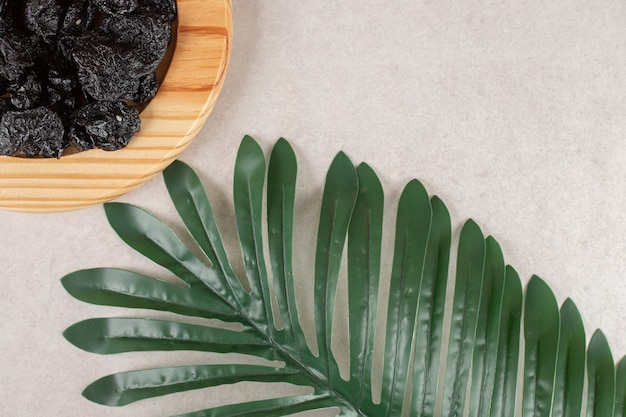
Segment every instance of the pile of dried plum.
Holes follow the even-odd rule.
[[[59,157],[70,146],[80,151],[95,148],[114,150],[124,147],[139,130],[140,122],[136,105],[150,100],[156,93],[158,85],[155,71],[164,56],[171,38],[173,21],[176,15],[176,0],[0,0],[0,155],[13,155]]]

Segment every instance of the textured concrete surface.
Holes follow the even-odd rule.
[[[626,354],[626,280],[626,145],[626,3],[620,0],[490,1],[452,2],[448,1],[382,0],[329,2],[234,0],[234,45],[230,69],[223,92],[205,128],[182,156],[203,178],[238,271],[243,270],[236,248],[231,196],[232,174],[237,147],[244,134],[252,134],[267,152],[280,135],[290,140],[300,158],[297,208],[296,272],[304,322],[309,330],[312,323],[311,291],[316,219],[325,172],[334,155],[342,149],[356,162],[367,161],[379,174],[386,191],[387,210],[384,273],[389,271],[395,206],[404,183],[415,177],[448,204],[456,233],[466,219],[473,218],[501,243],[507,262],[516,267],[525,283],[534,272],[547,281],[561,303],[570,296],[580,309],[589,335],[598,327],[604,331],[617,359]],[[76,212],[40,215],[0,211],[0,279],[0,369],[0,416],[132,417],[167,416],[229,402],[291,392],[288,386],[243,384],[206,391],[190,392],[113,409],[91,404],[79,395],[86,384],[112,372],[186,363],[231,362],[234,356],[187,353],[130,354],[106,357],[84,353],[65,342],[60,333],[72,323],[94,316],[166,316],[158,313],[90,306],[71,299],[58,280],[72,270],[100,266],[122,267],[166,278],[166,273],[125,246],[108,226],[101,206]],[[146,208],[167,220],[177,232],[183,230],[159,177],[120,199]],[[338,336],[337,350],[346,349]]]

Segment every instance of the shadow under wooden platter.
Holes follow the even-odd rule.
[[[178,12],[178,24],[174,52],[166,75],[156,95],[140,115],[141,129],[126,148],[111,152],[92,150],[63,156],[59,159],[0,157],[0,208],[18,211],[44,212],[73,210],[109,201],[134,189],[162,171],[185,149],[203,126],[216,101],[225,76],[229,59],[232,36],[232,8],[230,0],[177,0]]]

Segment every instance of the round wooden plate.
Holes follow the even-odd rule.
[[[126,148],[111,152],[93,150],[63,156],[59,159],[0,157],[0,207],[18,211],[46,212],[71,210],[105,202],[125,194],[159,173],[181,153],[203,126],[213,107],[222,85],[228,64],[232,37],[232,8],[230,0],[177,0],[178,12],[177,38],[173,56],[167,73],[155,97],[140,115],[141,129]]]

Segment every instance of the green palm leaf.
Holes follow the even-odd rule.
[[[340,416],[432,416],[512,417],[521,409],[521,417],[578,417],[587,403],[587,417],[626,417],[626,359],[616,365],[604,335],[596,331],[587,349],[582,320],[573,302],[567,299],[559,309],[555,296],[543,280],[532,276],[524,292],[519,275],[505,261],[500,246],[492,236],[485,238],[479,226],[469,219],[459,233],[456,259],[451,261],[453,235],[448,210],[439,198],[430,196],[416,179],[406,185],[398,202],[392,265],[389,278],[382,271],[384,199],[382,186],[375,172],[366,163],[355,167],[343,152],[331,163],[323,192],[315,255],[313,296],[315,351],[307,342],[296,300],[293,260],[296,255],[293,249],[297,167],[294,151],[284,138],[276,143],[268,163],[260,146],[251,137],[244,137],[237,157],[234,182],[234,212],[246,276],[238,277],[230,263],[210,203],[198,177],[191,168],[178,160],[164,171],[165,184],[183,223],[206,258],[197,257],[165,223],[138,207],[120,203],[105,204],[106,217],[121,239],[135,250],[173,273],[181,282],[171,283],[121,269],[99,268],[76,271],[61,279],[64,286],[74,298],[94,304],[157,310],[173,313],[171,321],[142,318],[95,318],[74,324],[63,335],[78,348],[101,354],[157,350],[237,353],[274,361],[263,366],[240,363],[191,365],[124,372],[106,376],[89,385],[82,395],[95,402],[115,407],[157,396],[245,381],[286,383],[309,387],[310,393],[221,406],[179,415],[183,417],[218,416],[283,416],[323,408],[335,408]],[[338,360],[331,346],[340,335],[333,331],[344,251],[347,262],[349,367],[347,380],[340,375]],[[215,320],[193,325],[175,320],[181,315],[238,323],[240,330],[224,329]],[[375,368],[375,339],[384,337],[382,372]],[[387,311],[385,326],[376,329],[378,308]],[[389,285],[389,299],[381,299],[380,284]],[[380,402],[376,400],[376,377],[381,377]]]

